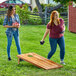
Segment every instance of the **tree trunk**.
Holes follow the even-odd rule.
[[[41,4],[40,4],[39,0],[35,0],[37,6],[38,8],[40,18],[41,16],[42,22],[43,24],[45,22],[43,17]],[[50,13],[54,10],[56,10],[64,5],[60,4],[54,7],[51,7],[46,11]]]
[[[62,4],[58,4],[57,6],[53,7],[49,7],[48,13],[49,12],[50,13],[54,10],[56,10],[63,6]]]
[[[38,8],[40,18],[41,16],[42,22],[43,24],[44,22],[42,11],[42,8],[40,3],[39,0],[35,0],[37,6]]]

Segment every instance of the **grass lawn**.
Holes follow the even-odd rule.
[[[66,27],[65,36],[65,46],[66,44],[65,48],[66,50],[65,57],[65,61],[66,65],[59,69],[47,70],[41,69],[29,63],[24,61],[22,62],[20,62],[19,66],[18,64],[18,60],[17,55],[18,55],[14,40],[13,38],[11,49],[11,56],[12,60],[10,61],[7,60],[7,53],[6,48],[7,44],[7,40],[5,32],[6,29],[2,27],[4,26],[0,25],[0,76],[76,76],[76,34],[72,33],[70,33],[67,29]],[[50,50],[49,39],[49,35],[47,36],[45,40],[45,44],[44,45],[40,45],[40,40],[42,39],[46,26],[42,25],[43,26],[37,25],[39,26],[33,25],[24,25],[26,26],[21,26],[19,30],[20,34],[19,32],[20,36],[19,34],[20,38],[20,42],[22,53],[25,53],[34,52],[46,58],[47,58],[47,56]],[[59,54],[60,54],[59,46],[57,46],[57,50],[56,52],[51,59],[53,61],[60,64],[60,58]]]

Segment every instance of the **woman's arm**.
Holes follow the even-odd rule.
[[[19,28],[20,26],[20,24],[16,24],[18,25],[11,25],[13,26],[5,25],[4,28]]]
[[[41,41],[43,42],[46,37],[48,34],[50,30],[51,29],[47,29],[47,27],[43,37]]]
[[[18,28],[20,27],[16,25],[8,26],[10,25],[5,25],[4,28]]]
[[[14,28],[16,26],[13,26],[5,25],[4,28]]]

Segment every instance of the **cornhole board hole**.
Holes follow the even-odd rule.
[[[50,69],[61,68],[63,66],[61,65],[56,63],[41,56],[35,53],[27,53],[25,54],[17,55],[18,59],[18,65],[20,61],[20,59],[24,59],[23,60],[28,62],[40,68],[42,68],[46,70]]]

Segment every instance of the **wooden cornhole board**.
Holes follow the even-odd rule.
[[[27,53],[25,54],[17,55],[18,59],[18,65],[20,61],[19,59],[23,59],[23,60],[33,64],[34,65],[40,68],[42,68],[46,70],[50,69],[61,68],[63,66],[61,65],[60,65],[54,62],[43,57],[35,53]]]

